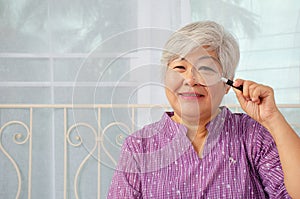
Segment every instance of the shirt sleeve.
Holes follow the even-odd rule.
[[[109,199],[118,199],[122,198],[131,199],[142,198],[141,195],[140,188],[141,190],[140,170],[139,166],[138,161],[136,158],[134,150],[135,148],[133,144],[131,143],[130,139],[126,139],[122,147],[120,158],[112,179],[112,180],[107,197]]]
[[[256,127],[254,132],[256,141],[256,145],[254,151],[254,159],[256,170],[257,170],[263,185],[265,191],[271,199],[286,198],[292,198],[288,194],[285,187],[284,182],[284,178],[280,160],[277,148],[275,143],[270,133],[261,125],[257,124],[257,129]]]

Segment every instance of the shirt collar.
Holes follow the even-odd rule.
[[[208,131],[208,136],[206,140],[202,156],[204,157],[206,155],[212,150],[217,143],[219,139],[221,132],[223,131],[226,118],[228,112],[229,112],[228,108],[224,107],[220,107],[221,110],[220,113],[207,124],[206,127]],[[184,125],[177,123],[170,118],[174,115],[174,112],[165,112],[162,117],[160,121],[160,125],[164,131],[163,131],[165,135],[164,136],[170,139],[172,139],[175,135],[179,133],[183,135],[186,135],[187,131],[187,129]]]
[[[221,109],[220,113],[207,124],[206,127],[209,133],[213,131],[214,132],[219,130],[223,127],[226,116],[229,110],[225,107],[223,106],[219,108]],[[183,125],[176,122],[171,119],[171,118],[174,114],[174,112],[165,112],[162,117],[161,121],[159,122],[161,123],[160,126],[163,127],[166,125],[171,125],[169,126],[176,128],[174,129],[182,128],[186,130],[188,129]]]

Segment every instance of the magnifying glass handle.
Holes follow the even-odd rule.
[[[222,78],[222,81],[226,83],[226,84],[231,86],[241,91],[243,91],[243,85],[238,86],[234,86],[233,84],[234,82],[232,80],[224,78]]]

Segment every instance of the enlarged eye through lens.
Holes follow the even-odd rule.
[[[196,68],[198,68],[198,70],[199,80],[198,80],[201,85],[207,86],[211,86],[219,82],[220,81],[222,76],[220,72],[217,68],[209,66],[201,66]]]
[[[209,55],[205,55],[203,56],[198,57],[193,56],[186,58],[179,58],[172,61],[168,66],[169,68],[178,73],[185,76],[186,74],[187,76],[190,71],[193,71],[194,78],[196,79],[198,83],[204,86],[211,86],[216,84],[221,81],[222,73],[222,68],[221,64],[218,60],[218,59]]]

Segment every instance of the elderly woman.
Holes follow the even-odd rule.
[[[220,107],[223,96],[228,93],[230,86],[226,85],[221,79],[232,79],[239,60],[239,47],[233,36],[217,23],[209,21],[191,23],[174,33],[166,44],[162,56],[162,63],[166,67],[165,76],[165,93],[174,112],[166,112],[158,122],[148,125],[128,137],[123,144],[120,160],[116,169],[107,198],[256,198],[300,198],[300,140],[276,107],[272,88],[254,82],[239,79],[234,82],[233,86],[240,105],[247,114],[233,113],[225,107]]]

